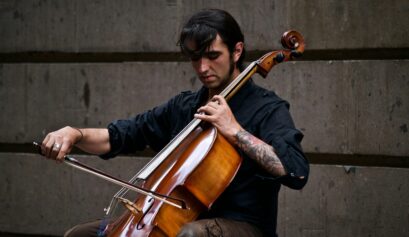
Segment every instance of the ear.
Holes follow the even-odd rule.
[[[244,46],[244,43],[242,42],[237,42],[235,46],[235,48],[233,52],[233,58],[235,63],[237,63],[237,62],[242,54]]]

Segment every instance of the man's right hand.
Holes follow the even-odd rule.
[[[63,161],[65,155],[69,154],[72,149],[74,145],[81,141],[83,134],[81,130],[79,129],[68,126],[65,127],[58,130],[48,133],[41,145],[42,154],[48,158],[57,160],[58,161]]]

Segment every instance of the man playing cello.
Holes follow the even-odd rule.
[[[42,142],[42,153],[49,158],[60,160],[75,146],[86,152],[99,155],[106,160],[119,154],[130,153],[144,149],[149,146],[156,150],[160,150],[195,117],[212,124],[238,151],[242,159],[242,164],[232,182],[207,212],[201,214],[198,219],[183,226],[177,236],[182,237],[222,236],[227,237],[249,237],[276,236],[278,197],[281,183],[293,189],[300,189],[306,184],[309,171],[309,166],[300,145],[303,135],[295,128],[288,109],[288,103],[280,98],[273,92],[260,87],[250,80],[227,102],[219,93],[242,72],[245,51],[243,35],[238,24],[230,14],[224,11],[215,9],[206,9],[198,12],[192,16],[184,26],[180,35],[179,42],[182,53],[189,57],[193,68],[204,87],[196,92],[184,92],[173,97],[169,101],[146,112],[126,120],[118,120],[109,124],[107,128],[83,128],[79,129],[68,126],[48,134]],[[65,236],[96,236],[100,223],[97,221],[77,226],[68,231]]]

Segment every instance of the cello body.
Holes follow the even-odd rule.
[[[231,182],[239,168],[241,163],[241,159],[238,153],[232,145],[222,136],[218,133],[216,128],[212,127],[203,128],[198,126],[171,154],[152,174],[143,184],[143,188],[147,189],[175,198],[183,200],[185,208],[178,208],[167,204],[148,196],[143,196],[135,201],[135,205],[139,211],[137,212],[126,211],[117,221],[108,227],[108,237],[123,236],[144,237],[151,236],[157,237],[164,236],[169,237],[176,236],[182,226],[187,223],[196,219],[201,212],[209,209],[214,202]]]

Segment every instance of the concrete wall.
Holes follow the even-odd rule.
[[[68,167],[43,160],[30,152],[29,144],[34,140],[41,140],[46,133],[68,124],[80,127],[103,127],[111,120],[128,117],[162,103],[179,91],[197,89],[200,85],[188,62],[179,59],[176,43],[181,24],[192,12],[205,7],[215,7],[229,10],[242,26],[250,58],[272,49],[282,49],[278,42],[283,31],[296,28],[305,36],[307,45],[304,60],[278,65],[265,79],[255,76],[256,82],[276,92],[291,103],[291,111],[297,125],[305,134],[303,146],[313,164],[310,181],[302,191],[295,191],[285,188],[281,191],[278,230],[280,236],[407,236],[409,219],[409,169],[409,42],[408,21],[409,4],[402,0],[387,1],[371,0],[345,1],[303,0],[273,1],[146,1],[122,1],[38,0],[18,1],[6,0],[0,2],[0,140],[0,177],[4,183],[0,187],[0,232],[59,236],[73,224],[100,217],[116,187]],[[140,168],[150,157],[123,157],[107,162],[81,155],[81,159],[113,174],[126,178]]]

